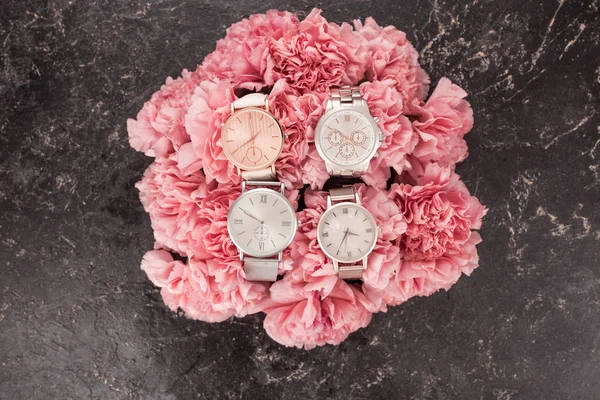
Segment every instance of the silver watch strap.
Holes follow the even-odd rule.
[[[276,258],[262,259],[258,258],[244,257],[244,269],[247,280],[254,281],[262,281],[275,282],[277,278],[279,264],[279,260]]]
[[[338,274],[340,279],[349,280],[357,279],[361,279],[363,272],[366,268],[366,267],[363,263],[355,265],[346,265],[338,267]]]
[[[262,169],[256,170],[246,170],[240,172],[241,177],[246,181],[273,181],[276,179],[276,175],[275,168],[274,164],[269,165],[271,166]]]
[[[338,88],[332,88],[330,91],[330,95],[332,102],[332,107],[335,108],[346,106],[360,106],[362,101],[362,96],[358,87],[346,85]]]

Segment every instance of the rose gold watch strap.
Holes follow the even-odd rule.
[[[244,269],[247,280],[254,281],[262,281],[275,282],[277,278],[279,262],[278,259],[264,259],[245,257],[244,260]]]
[[[250,93],[240,98],[233,102],[232,106],[233,110],[249,107],[267,107],[268,102],[266,94],[260,93]]]
[[[340,266],[338,269],[339,278],[344,280],[361,279],[363,272],[366,267],[361,264],[357,265]]]
[[[269,165],[271,166],[262,169],[256,170],[249,170],[241,171],[241,176],[244,180],[249,181],[274,181],[276,178],[276,176],[274,164]]]

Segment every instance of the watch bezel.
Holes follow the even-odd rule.
[[[377,222],[371,212],[363,206],[354,202],[344,201],[331,206],[321,215],[317,228],[317,239],[319,246],[326,256],[335,261],[341,264],[351,264],[362,260],[370,255],[377,243],[379,230]],[[375,239],[368,250],[364,254],[357,258],[351,260],[341,259],[328,252],[321,242],[321,233],[325,218],[328,214],[343,206],[353,206],[363,210],[367,215],[375,229],[374,235]]]
[[[342,107],[329,110],[323,114],[318,123],[315,132],[315,146],[320,157],[325,161],[342,169],[356,169],[356,167],[368,164],[375,155],[381,144],[381,130],[370,113],[367,107]],[[335,114],[346,112],[350,111],[358,113],[365,117],[373,129],[374,143],[373,147],[366,157],[360,161],[350,164],[341,164],[327,156],[320,143],[320,137],[324,129],[325,121]]]
[[[229,236],[234,244],[240,252],[253,257],[264,258],[275,256],[280,253],[288,247],[294,239],[297,229],[297,222],[296,211],[287,197],[279,192],[269,188],[255,188],[242,193],[240,195],[231,205],[227,216],[227,228]],[[236,240],[235,235],[232,234],[232,218],[231,216],[232,212],[242,199],[256,193],[266,193],[275,195],[284,202],[291,212],[292,216],[292,221],[291,226],[296,228],[290,238],[288,239],[283,247],[277,249],[271,253],[253,253],[252,251],[248,251]]]
[[[229,150],[222,142],[221,146],[226,157],[233,165],[242,170],[247,171],[252,171],[264,169],[275,163],[281,154],[284,146],[285,135],[284,135],[282,126],[272,113],[262,108],[256,107],[244,107],[233,112],[225,122],[221,128],[221,135],[220,139],[224,141],[224,136],[223,132],[227,130],[233,118],[242,113],[249,112],[259,112],[265,115],[275,122],[279,129],[279,133],[281,140],[281,144],[279,147],[277,154],[272,161],[265,164],[261,164],[260,166],[253,166],[245,165],[239,162],[235,161],[231,154],[230,155]]]

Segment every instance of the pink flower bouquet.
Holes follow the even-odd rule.
[[[154,284],[161,288],[162,299],[172,311],[182,310],[187,317],[213,323],[258,312],[265,312],[264,329],[275,340],[283,345],[308,348],[343,342],[350,333],[368,325],[372,314],[402,303],[414,296],[427,296],[441,289],[447,290],[464,274],[469,275],[478,265],[476,245],[482,240],[477,232],[487,209],[470,193],[453,168],[468,156],[464,135],[473,127],[473,111],[465,99],[467,92],[443,77],[428,97],[430,79],[418,62],[418,54],[403,32],[392,26],[380,27],[372,18],[339,25],[326,20],[316,8],[301,22],[294,13],[274,11],[253,15],[231,26],[195,72],[184,70],[180,78],[167,80],[127,125],[131,147],[155,159],[136,186],[152,224],[156,246],[143,257],[142,268]],[[296,210],[300,226],[279,267],[279,280],[274,283],[247,281],[237,248],[226,230],[228,209],[240,194],[241,177],[222,151],[221,130],[231,111],[231,103],[244,94],[255,91],[267,94],[271,112],[278,119],[287,138],[275,164],[278,180],[287,187],[286,195]],[[362,205],[373,214],[378,226],[377,242],[359,284],[341,280],[317,242],[317,224],[326,207],[326,194],[322,189],[329,176],[315,146],[315,128],[324,111],[328,88],[345,84],[358,86],[383,134],[381,146],[355,190],[362,196]]]

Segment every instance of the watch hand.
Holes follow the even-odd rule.
[[[352,232],[348,232],[349,235],[352,236],[359,236],[361,235]]]
[[[264,221],[262,221],[249,213],[245,210],[241,208],[239,209],[242,210],[246,215],[255,220],[261,223],[262,224],[264,224]]]
[[[241,145],[235,150],[231,153],[233,154],[246,145],[251,142],[253,142],[260,133],[261,131],[259,130],[258,132],[250,137],[250,139],[249,139]]]
[[[338,248],[338,253],[341,248],[342,244],[344,244],[344,243],[346,240],[349,230],[350,229],[346,229],[345,232],[344,236]]]

